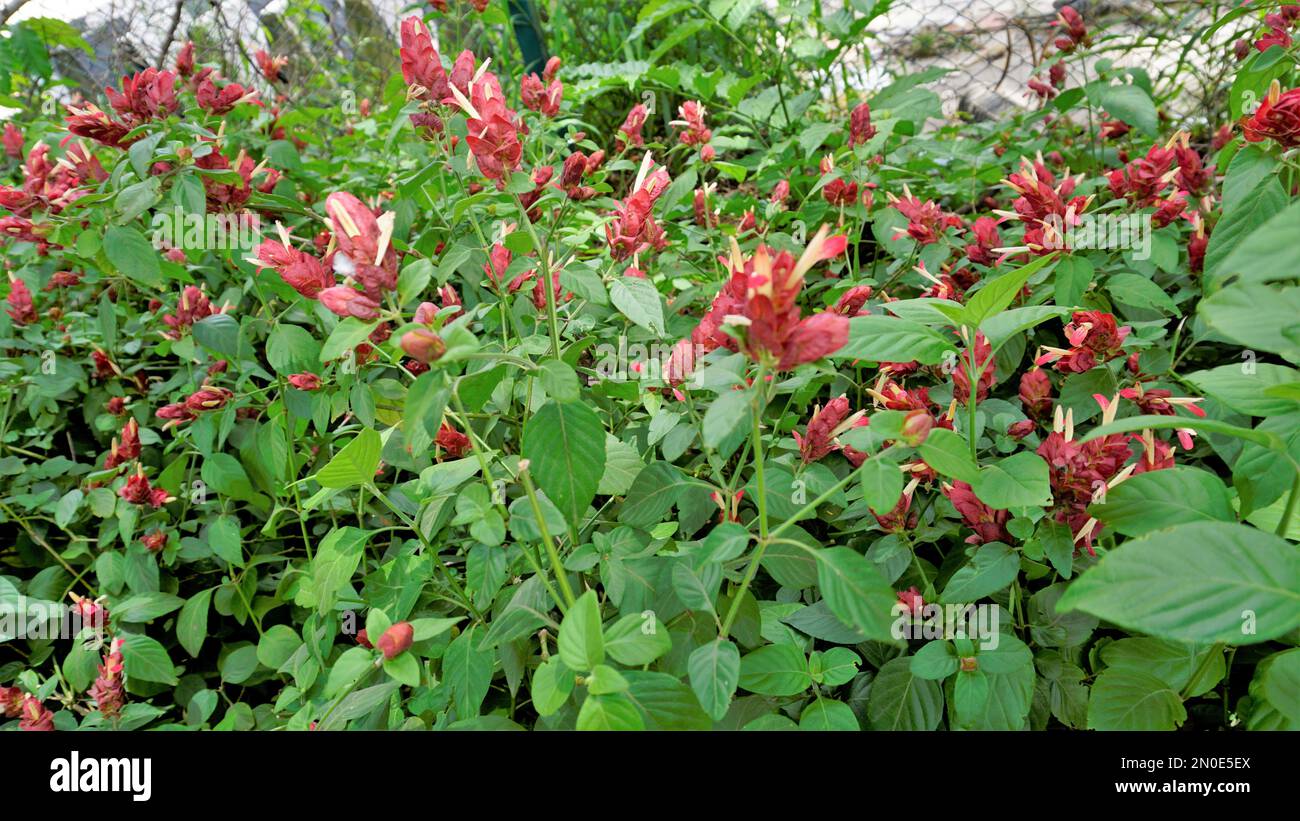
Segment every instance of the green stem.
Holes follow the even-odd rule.
[[[1180,695],[1181,700],[1186,700],[1196,687],[1215,656],[1222,653],[1226,643],[1221,641],[1215,643],[1198,666]]]
[[[527,469],[523,467],[519,474],[534,513],[540,533],[555,575],[564,597],[563,603],[557,601],[563,614],[577,601],[570,586],[559,555],[545,522],[545,518],[541,509]]]
[[[1290,523],[1294,514],[1298,496],[1300,496],[1300,472],[1298,472],[1295,479],[1280,521],[1275,531],[1278,536],[1285,537],[1289,529]]]

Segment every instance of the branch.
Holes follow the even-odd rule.
[[[174,40],[179,24],[183,8],[184,0],[176,0],[174,11],[168,30],[167,34],[161,47],[159,53],[156,63],[156,67],[161,70],[164,66],[168,52]]]
[[[0,11],[0,23],[7,23],[10,17],[14,16],[21,8],[27,4],[30,0],[9,0]]]

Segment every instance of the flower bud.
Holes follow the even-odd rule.
[[[914,409],[907,414],[902,425],[902,439],[908,446],[919,447],[926,439],[934,423],[933,418],[927,410],[921,409]]]
[[[418,328],[404,334],[400,342],[402,350],[417,361],[427,364],[442,357],[446,351],[446,346],[441,337],[431,331],[422,328]]]
[[[413,626],[408,622],[399,622],[389,627],[379,638],[375,643],[375,647],[381,652],[386,660],[391,660],[407,650],[413,642]]]

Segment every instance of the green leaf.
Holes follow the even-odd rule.
[[[1158,134],[1158,118],[1155,105],[1147,91],[1136,85],[1103,85],[1098,92],[1096,101],[1107,113],[1153,137]]]
[[[345,446],[313,477],[324,488],[343,489],[372,481],[380,459],[381,451],[381,443],[380,434],[369,428],[365,428]]]
[[[195,341],[212,351],[231,360],[239,360],[241,351],[241,331],[239,323],[232,315],[222,313],[205,317],[192,326],[192,333]]]
[[[705,447],[716,450],[726,459],[730,456],[749,433],[753,416],[753,409],[748,391],[725,391],[715,398],[706,412],[702,424],[702,440]]]
[[[1059,612],[1078,609],[1126,628],[1173,640],[1206,643],[1218,641],[1236,645],[1257,643],[1281,636],[1300,625],[1300,556],[1293,545],[1276,536],[1245,525],[1216,522],[1192,522],[1131,539],[1109,553],[1071,584],[1057,606]]]
[[[954,340],[920,323],[891,316],[874,314],[850,319],[848,343],[830,356],[836,359],[861,359],[873,362],[903,362],[915,360],[927,365],[935,365],[942,361],[946,353],[957,349]]]
[[[366,531],[352,527],[344,527],[331,531],[320,544],[312,565],[312,594],[319,613],[323,614],[331,608],[339,593],[350,581],[360,562],[364,546],[370,534]]]
[[[1042,270],[1056,259],[1056,254],[1052,253],[1039,257],[1018,269],[1002,275],[986,282],[967,303],[963,317],[965,325],[976,328],[1003,311],[1014,301],[1030,277]]]
[[[808,670],[807,659],[798,648],[788,644],[776,644],[762,647],[743,657],[740,662],[739,686],[748,691],[762,695],[777,696],[791,696],[804,692],[813,682]]]
[[[716,721],[721,720],[726,714],[740,679],[741,659],[736,645],[729,640],[718,638],[695,649],[690,655],[687,666],[691,687],[705,712]]]
[[[1197,468],[1178,466],[1167,470],[1149,471],[1133,476],[1108,491],[1103,504],[1094,504],[1087,509],[1090,515],[1125,535],[1134,536],[1192,521],[1213,521],[1236,522],[1236,517],[1226,487],[1214,474]]]
[[[1176,729],[1186,718],[1186,712],[1178,693],[1154,676],[1137,670],[1121,669],[1109,669],[1102,672],[1092,689],[1088,710],[1088,728],[1096,730],[1136,730],[1147,731]]]
[[[335,327],[322,347],[318,358],[322,364],[338,359],[361,343],[367,341],[370,335],[377,327],[377,323],[372,322],[368,323],[354,317],[345,317]]]
[[[995,509],[1007,509],[1025,507],[1043,507],[1052,505],[1052,499],[1047,462],[1035,453],[1020,452],[980,469],[978,481],[972,484],[976,496],[984,503]]]
[[[872,510],[882,514],[891,511],[897,505],[904,486],[904,478],[899,466],[885,459],[873,458],[863,463],[859,471],[864,499]]]
[[[1079,305],[1083,295],[1091,284],[1095,275],[1095,267],[1086,257],[1070,255],[1061,259],[1055,271],[1054,278],[1055,287],[1054,300],[1055,304],[1063,308],[1073,308]]]
[[[494,654],[475,638],[479,627],[475,625],[468,628],[449,644],[443,658],[443,677],[450,686],[458,719],[464,719],[477,716],[490,687],[494,662]]]
[[[531,691],[534,706],[540,716],[544,717],[554,714],[565,704],[574,687],[574,673],[568,670],[558,658],[552,657],[540,665],[533,675]]]
[[[605,430],[597,414],[586,404],[576,403],[561,404],[553,400],[544,405],[525,423],[522,453],[530,462],[529,471],[546,494],[572,525],[577,526],[596,493],[605,465]]]
[[[861,728],[852,709],[843,702],[818,696],[812,703],[805,707],[800,715],[799,728],[806,730],[835,731],[859,731]]]
[[[1231,364],[1187,374],[1184,379],[1194,385],[1201,392],[1239,413],[1258,417],[1280,415],[1295,409],[1295,399],[1286,397],[1276,398],[1269,393],[1271,387],[1292,384],[1300,379],[1300,372],[1293,368],[1267,363],[1254,363],[1251,372],[1244,372],[1243,364]]]
[[[877,730],[935,730],[942,720],[944,698],[941,687],[936,682],[915,677],[911,671],[911,658],[899,657],[891,660],[883,665],[872,682],[868,697],[867,714],[871,728]]]
[[[1224,265],[1231,253],[1246,242],[1247,238],[1285,208],[1289,200],[1279,180],[1274,175],[1266,178],[1248,195],[1244,197],[1240,205],[1225,213],[1215,226],[1209,241],[1204,261],[1204,275],[1208,285],[1223,282],[1227,275]],[[1210,286],[1207,291],[1215,290]]]
[[[107,228],[104,235],[103,249],[108,260],[118,271],[139,284],[149,288],[157,289],[163,287],[165,282],[162,276],[158,252],[144,235],[134,227],[113,225]]]
[[[973,486],[981,480],[978,466],[970,454],[970,446],[965,438],[953,431],[941,428],[936,428],[931,430],[919,449],[919,454],[925,463],[941,474],[963,481]]]
[[[576,721],[576,729],[584,731],[632,731],[645,729],[644,719],[634,703],[626,694],[619,693],[610,695],[589,695],[583,703]]]
[[[549,359],[542,364],[540,378],[542,386],[548,396],[558,402],[564,403],[577,401],[580,397],[579,384],[576,371],[564,361],[556,359]]]
[[[958,671],[959,661],[951,642],[943,640],[932,640],[923,645],[910,659],[910,670],[912,675],[918,678],[936,681],[944,679]]]
[[[128,678],[174,686],[180,682],[175,674],[175,668],[166,651],[156,640],[141,634],[133,634],[126,637],[121,649],[123,657],[125,674]]]
[[[1106,288],[1114,299],[1121,304],[1143,309],[1154,310],[1175,315],[1179,315],[1179,310],[1170,296],[1155,282],[1139,274],[1127,273],[1120,273],[1109,276],[1106,281]]]
[[[569,669],[579,672],[590,671],[604,660],[605,652],[601,626],[600,605],[595,590],[587,590],[569,609],[562,621],[557,643],[560,658]]]
[[[1292,202],[1289,206],[1274,214],[1252,230],[1228,252],[1224,254],[1220,263],[1214,270],[1215,280],[1220,282],[1234,276],[1238,277],[1240,282],[1255,283],[1292,279],[1288,272],[1293,272],[1299,257],[1294,239],[1300,232],[1300,202]]]
[[[654,462],[639,473],[633,483],[619,512],[619,521],[632,527],[646,529],[662,520],[690,483],[677,468],[666,462]]]
[[[642,278],[625,276],[613,279],[609,286],[609,297],[614,306],[635,324],[655,334],[663,334],[665,330],[661,296],[651,281]]]
[[[604,647],[609,656],[620,663],[630,667],[642,666],[650,663],[667,653],[673,647],[668,629],[652,615],[634,613],[626,615],[604,632]]]
[[[112,610],[111,616],[117,621],[131,623],[146,623],[182,607],[184,600],[176,596],[160,592],[149,592],[137,594],[119,602]]]
[[[1245,284],[1234,284],[1215,293],[1201,302],[1198,307],[1199,314],[1206,324],[1229,339],[1250,348],[1280,354],[1292,363],[1300,363],[1300,330],[1296,328],[1295,317],[1300,314],[1300,287],[1277,288],[1265,285]]]
[[[816,552],[819,586],[829,608],[840,621],[859,630],[869,638],[886,642],[895,642],[892,629],[894,619],[891,612],[897,600],[893,590],[866,557],[847,547],[833,547]]]
[[[181,608],[176,625],[177,640],[191,657],[198,656],[208,632],[207,628],[209,607],[213,589],[205,589],[190,597]]]
[[[235,567],[242,567],[244,563],[239,523],[237,518],[231,515],[222,515],[212,522],[208,531],[208,542],[214,554]]]
[[[979,545],[972,560],[953,573],[944,589],[940,599],[941,603],[970,603],[1007,587],[1018,573],[1020,564],[1019,554],[1007,545],[997,542]]]
[[[1164,682],[1169,688],[1181,693],[1198,670],[1202,671],[1200,679],[1188,696],[1193,697],[1209,692],[1225,676],[1226,668],[1223,650],[1205,645],[1196,645],[1146,637],[1121,639],[1105,645],[1101,652],[1101,659],[1109,669],[1124,669],[1154,676]]]

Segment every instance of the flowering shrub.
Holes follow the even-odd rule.
[[[1244,51],[1227,110],[1176,126],[1144,71],[1093,59],[1089,21],[1064,6],[1024,112],[990,123],[943,122],[931,72],[902,77],[843,106],[813,91],[695,81],[606,115],[608,131],[592,130],[581,115],[608,100],[605,81],[575,81],[560,56],[521,76],[497,75],[487,53],[440,54],[423,18],[400,23],[400,68],[379,97],[344,111],[300,110],[281,90],[286,59],[260,52],[254,81],[227,79],[190,46],[62,114],[7,123],[0,223],[6,268],[0,511],[9,531],[0,569],[0,632],[15,652],[0,669],[5,728],[504,728],[1131,729],[1300,727],[1300,553],[1300,337],[1295,279],[1300,91],[1290,39],[1300,6],[1282,5]]]

